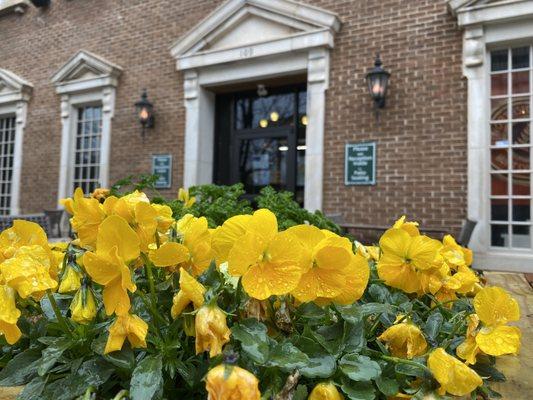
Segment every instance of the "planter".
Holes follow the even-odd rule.
[[[15,400],[18,395],[23,389],[23,387],[0,387],[0,400]]]

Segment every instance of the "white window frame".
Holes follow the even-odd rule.
[[[227,0],[188,33],[172,46],[171,53],[176,60],[177,69],[184,72],[184,92],[186,112],[184,160],[184,186],[211,183],[214,157],[215,96],[209,88],[232,85],[237,83],[307,73],[307,113],[309,120],[306,131],[305,207],[312,211],[321,210],[323,203],[325,111],[326,105],[326,92],[329,86],[330,51],[334,46],[334,38],[341,26],[340,17],[326,10],[289,0]],[[254,16],[296,29],[297,33],[284,35],[250,42],[248,37],[242,38],[243,42],[229,48],[211,49],[209,46],[250,16]]]
[[[28,103],[31,97],[33,86],[28,82],[11,72],[4,69],[0,69],[0,117],[15,117],[15,122],[16,126],[15,131],[14,159],[11,189],[11,196],[10,215],[19,215],[21,211],[20,208],[20,197],[21,177],[23,154],[23,143],[24,133],[27,122],[27,117]]]
[[[118,84],[118,78],[122,69],[106,60],[91,53],[82,50],[69,60],[54,76],[52,80],[56,87],[56,91],[61,97],[61,113],[62,127],[61,152],[58,195],[58,200],[72,195],[75,147],[75,141],[77,129],[78,108],[93,105],[102,105],[102,128],[100,162],[100,183],[102,187],[107,187],[109,183],[109,170],[112,120],[114,115],[115,106],[116,88]]]
[[[490,179],[490,109],[490,51],[501,47],[516,47],[533,44],[533,0],[505,0],[485,4],[481,1],[471,0],[448,0],[451,11],[457,16],[459,26],[464,29],[463,40],[463,72],[468,81],[468,127],[468,199],[467,203],[468,218],[478,222],[469,246],[475,251],[474,266],[481,269],[511,271],[533,272],[533,251],[526,249],[510,249],[491,246],[490,211],[491,184]]]

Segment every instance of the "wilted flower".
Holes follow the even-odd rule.
[[[221,364],[215,367],[208,372],[206,379],[206,389],[208,393],[208,400],[260,400],[261,396],[259,389],[259,381],[253,374],[237,366],[233,366]]]
[[[82,287],[75,295],[70,306],[71,316],[72,320],[79,323],[84,324],[88,324],[95,318],[97,311],[96,303],[91,289]]]
[[[5,285],[0,285],[0,334],[3,334],[10,345],[14,344],[21,338],[21,332],[17,325],[17,321],[22,313],[16,308],[15,297],[15,293],[13,289]]]
[[[97,188],[91,193],[91,197],[96,199],[100,202],[102,203],[110,194],[110,190],[105,188]]]
[[[309,400],[344,400],[344,396],[339,392],[337,388],[333,383],[329,382],[323,382],[316,385],[313,389],[308,399]]]
[[[406,321],[395,324],[384,331],[378,339],[387,343],[387,346],[393,356],[403,358],[411,359],[414,357],[424,354],[427,347],[427,343],[421,330],[415,325],[409,321]]]
[[[127,338],[132,348],[146,348],[146,336],[148,331],[148,327],[147,323],[137,316],[128,313],[123,315],[119,315],[114,323],[109,329],[109,337],[103,354],[107,354],[112,352],[121,350],[125,340]]]
[[[209,351],[210,357],[214,357],[222,353],[222,348],[228,341],[229,343],[231,333],[227,325],[225,313],[216,305],[205,305],[198,310],[195,319],[196,343],[196,354],[199,354],[205,351]]]
[[[130,308],[130,299],[127,292],[134,292],[136,287],[132,280],[131,273],[127,263],[139,257],[139,239],[136,234],[123,218],[115,215],[109,217],[102,223],[98,233],[96,252],[86,252],[83,258],[84,265],[87,272],[95,282],[104,285],[103,299],[107,315],[115,313],[119,315],[127,313]]]
[[[449,354],[443,348],[438,348],[429,355],[427,363],[428,367],[437,381],[440,385],[439,394],[444,395],[446,392],[456,396],[463,396],[470,393],[483,383],[481,377],[473,370]]]
[[[180,276],[179,281],[180,285],[180,289],[173,299],[173,304],[171,310],[171,314],[174,319],[176,319],[188,305],[192,302],[196,310],[204,305],[204,295],[206,291],[205,287],[201,284],[184,269],[180,269]]]

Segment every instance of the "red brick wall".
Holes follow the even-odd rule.
[[[327,95],[325,159],[325,212],[334,214],[341,213],[347,222],[363,224],[387,224],[402,212],[430,227],[456,227],[465,216],[466,198],[466,85],[461,77],[461,33],[447,11],[445,0],[307,0],[312,4],[336,12],[344,23],[332,53],[331,84]],[[111,182],[127,175],[150,171],[152,154],[173,152],[174,156],[173,191],[182,183],[184,122],[182,79],[169,52],[169,46],[218,5],[222,0],[52,0],[52,6],[44,12],[31,7],[25,15],[12,14],[0,17],[0,67],[9,69],[35,85],[25,134],[21,205],[24,213],[55,207],[58,183],[61,130],[59,111],[59,99],[51,82],[52,75],[78,50],[86,49],[124,68],[117,91],[116,110],[112,128]],[[376,140],[378,144],[378,184],[371,187],[344,187],[344,146],[347,142]],[[386,108],[381,114],[380,123],[376,121],[364,81],[364,75],[373,62],[375,51],[380,51],[386,68],[392,73],[390,90]],[[156,109],[156,126],[143,144],[133,106],[145,86]]]

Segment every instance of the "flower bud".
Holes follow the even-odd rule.
[[[84,287],[78,291],[75,295],[70,307],[71,315],[72,320],[79,323],[84,324],[88,324],[96,317],[97,309],[95,301],[94,296],[91,290]]]
[[[343,395],[339,392],[334,384],[330,382],[324,382],[316,385],[310,395],[308,400],[344,400]]]
[[[248,371],[237,366],[233,366],[221,364],[210,370],[206,379],[206,387],[208,394],[208,400],[260,400],[261,394],[258,387],[259,381],[253,374]]]
[[[75,291],[79,289],[81,285],[81,274],[73,268],[68,265],[64,274],[63,274],[61,282],[58,291],[60,293],[66,293]]]
[[[196,354],[199,354],[205,351],[209,351],[211,358],[221,354],[223,345],[229,342],[231,333],[226,322],[226,316],[222,310],[216,305],[208,305],[201,307],[196,315],[195,321],[196,339]]]

